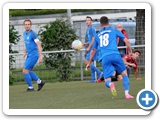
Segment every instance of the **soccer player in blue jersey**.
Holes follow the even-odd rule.
[[[86,65],[87,65],[90,58],[90,53],[92,49],[94,41],[96,35],[96,31],[94,27],[92,25],[92,18],[89,16],[87,16],[86,19],[86,24],[88,27],[87,32],[86,30],[87,38],[85,38],[89,41],[84,44],[83,45],[83,46],[87,46],[85,50],[86,50],[86,56],[85,54],[86,63],[85,61]],[[93,57],[91,64],[90,62],[90,67],[92,79],[88,82],[96,82],[95,73],[96,71],[98,75],[98,78],[101,78],[103,73],[95,66],[94,66],[93,62],[97,60],[97,59],[98,49]]]
[[[107,17],[106,16],[102,16],[100,19],[100,25],[102,28],[99,32],[97,36],[96,35],[95,40],[92,51],[91,52],[90,59],[86,67],[88,68],[89,67],[93,57],[97,47],[98,48],[99,48],[101,54],[99,60],[102,61],[102,66],[105,82],[106,87],[110,88],[112,95],[115,97],[117,94],[115,86],[113,82],[111,82],[111,77],[113,76],[114,70],[115,68],[116,70],[116,71],[122,75],[123,79],[122,81],[123,83],[125,93],[125,97],[126,99],[130,99],[135,98],[129,94],[130,83],[129,80],[128,75],[127,77],[126,67],[123,61],[117,48],[116,39],[118,37],[125,42],[129,50],[127,51],[130,53],[132,53],[130,42],[128,40],[121,32],[115,29],[111,28],[108,27],[109,23],[109,21]]]
[[[43,59],[42,56],[41,42],[40,42],[36,33],[36,32],[31,29],[32,24],[31,20],[27,19],[26,21],[25,19],[23,23],[25,30],[23,34],[25,46],[23,57],[24,59],[26,56],[25,64],[24,62],[24,67],[22,73],[23,71],[24,78],[27,84],[28,84],[28,88],[27,88],[26,92],[30,92],[34,91],[33,85],[32,84],[32,80],[36,81],[38,83],[38,87],[37,91],[40,91],[44,85],[45,83],[44,81],[39,79],[39,78],[32,70],[34,66],[37,62],[37,61],[42,62]]]

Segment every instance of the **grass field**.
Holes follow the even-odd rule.
[[[145,80],[143,79],[138,81],[134,79],[130,79],[130,94],[134,96],[135,98],[130,100],[126,100],[124,97],[124,92],[122,84],[122,82],[115,82],[116,87],[117,91],[117,97],[113,99],[109,89],[105,87],[104,83],[87,83],[87,81],[80,81],[64,82],[58,83],[60,82],[52,83],[46,83],[42,90],[41,91],[29,92],[24,92],[27,88],[27,84],[19,85],[14,85],[9,87],[9,109],[140,109],[136,102],[136,96],[137,94],[140,90],[145,88]],[[34,83],[34,88],[37,89],[37,85],[38,84]]]

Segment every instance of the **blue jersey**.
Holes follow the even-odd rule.
[[[88,40],[89,44],[92,40],[92,37],[95,37],[96,33],[95,28],[91,25],[90,25],[87,30]]]
[[[89,44],[88,44],[88,47],[90,44],[92,40],[92,37],[94,37],[94,40],[96,35],[96,31],[95,28],[92,25],[90,25],[87,30],[87,39]],[[86,60],[89,60],[90,57],[90,53],[93,47],[93,44],[87,53],[86,55]],[[97,57],[98,57],[98,50],[96,52],[92,60],[97,61]],[[94,44],[94,43],[93,43]]]
[[[29,56],[34,55],[34,56],[38,56],[38,49],[37,45],[34,40],[38,39],[38,37],[36,33],[37,32],[35,32],[32,30],[30,30],[27,34],[26,31],[24,31],[23,36],[24,36],[24,40],[26,48],[27,55]]]
[[[93,39],[91,38],[96,36],[96,32],[94,27],[93,27],[91,24],[87,30],[88,42],[90,44],[92,40]],[[94,46],[92,44],[92,47],[91,48]],[[90,49],[90,50],[91,50],[92,49]]]
[[[119,31],[115,29],[107,27],[105,27],[101,29],[96,36],[95,39],[94,43],[93,48],[97,49],[97,47],[100,51],[100,55],[99,60],[100,61],[102,60],[104,56],[112,54],[119,54],[119,53],[116,42],[116,38],[118,37],[122,40],[126,37]]]

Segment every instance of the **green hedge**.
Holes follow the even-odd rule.
[[[67,13],[67,9],[10,9],[9,11],[9,15],[13,17],[20,16],[37,15],[43,15],[52,14]],[[72,13],[77,12],[89,12],[100,11],[104,11],[107,9],[72,9],[71,11]]]

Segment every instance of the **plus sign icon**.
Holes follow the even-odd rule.
[[[156,105],[158,101],[158,97],[156,93],[152,90],[142,89],[144,90],[142,90],[137,94],[137,98],[136,99],[138,104],[141,108],[145,110],[149,110],[153,109]]]

